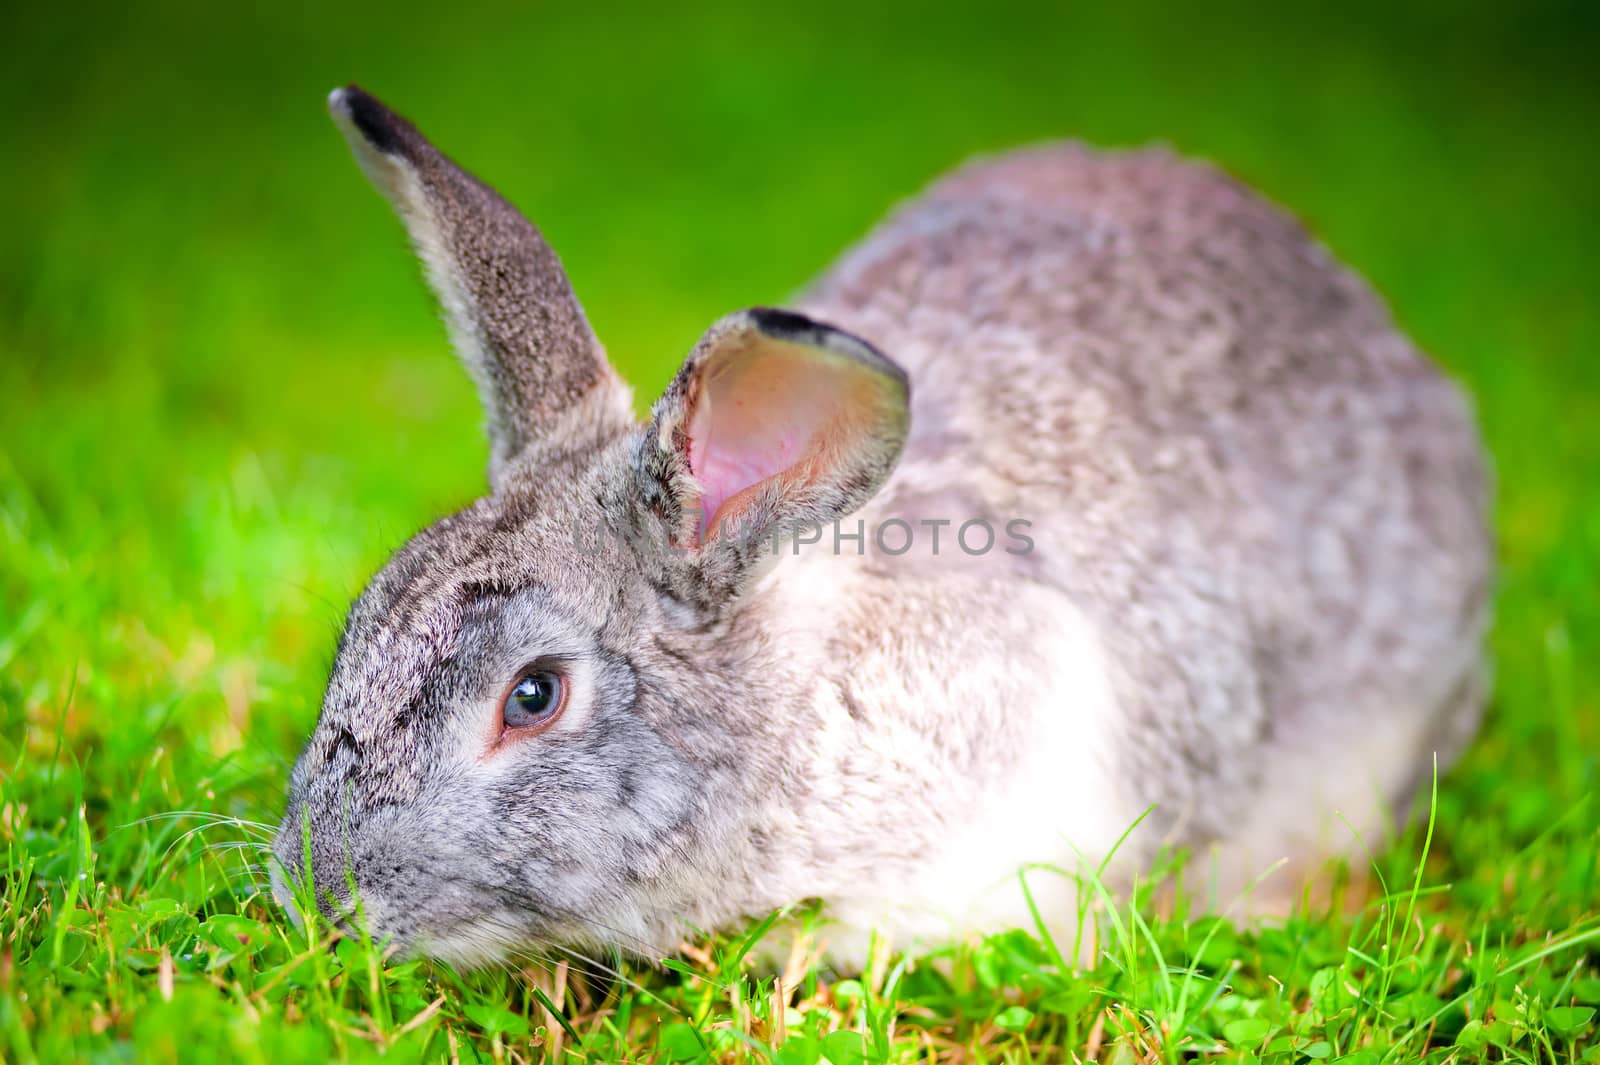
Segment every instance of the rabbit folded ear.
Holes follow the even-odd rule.
[[[329,108],[370,179],[391,201],[408,231],[445,313],[453,343],[477,385],[486,410],[491,447],[490,478],[496,482],[512,460],[531,444],[547,440],[584,447],[604,432],[630,423],[628,391],[611,369],[556,256],[533,225],[495,191],[441,154],[411,124],[354,84],[329,95]]]
[[[831,523],[860,508],[884,484],[899,458],[909,427],[909,381],[901,368],[861,338],[791,312],[758,308],[733,314],[714,325],[700,341],[655,409],[638,458],[650,510],[665,520],[672,543],[690,549],[690,562],[717,569],[728,579],[763,546],[800,528]]]

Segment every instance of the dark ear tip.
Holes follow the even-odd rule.
[[[344,87],[333,89],[328,98],[329,111],[336,116],[346,119],[375,149],[386,154],[400,154],[402,147],[403,121],[374,97],[354,82]]]
[[[874,345],[857,335],[789,310],[766,307],[753,307],[744,312],[749,322],[763,334],[777,340],[823,348],[844,354],[906,386],[910,383],[904,369]]]
[[[747,311],[751,321],[761,332],[778,339],[791,339],[798,340],[815,336],[820,330],[820,324],[802,314],[777,308],[755,307]]]

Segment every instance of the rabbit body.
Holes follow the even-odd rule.
[[[877,837],[905,839],[903,869],[863,861],[857,881],[903,901],[909,884],[926,884],[926,916],[973,913],[972,893],[1009,900],[1003,921],[1030,922],[1019,890],[992,890],[1020,860],[1062,866],[1100,860],[1147,807],[1151,815],[1119,853],[1124,868],[1139,868],[1159,843],[1215,849],[1212,884],[1222,904],[1280,858],[1296,863],[1267,898],[1294,892],[1307,865],[1379,837],[1434,767],[1452,760],[1480,718],[1491,561],[1484,462],[1464,399],[1396,330],[1380,300],[1289,217],[1220,172],[1158,150],[1114,154],[1055,144],[968,165],[901,210],[809,290],[800,307],[892,351],[914,382],[910,435],[897,472],[864,511],[868,527],[897,516],[1028,518],[1033,550],[1004,562],[911,554],[841,574],[834,635],[817,663],[862,711],[846,730],[873,737],[867,748],[920,754],[879,759],[865,773],[885,792]],[[951,668],[972,672],[948,699]],[[849,756],[830,751],[819,776]]]
[[[296,769],[277,853],[287,873],[309,880],[335,918],[351,914],[344,869],[360,884],[363,918],[405,947],[470,964],[545,943],[599,943],[658,956],[685,936],[808,899],[822,900],[834,959],[859,965],[874,930],[909,948],[1033,920],[1070,929],[1080,902],[1071,872],[1115,856],[1107,877],[1125,880],[1164,846],[1188,846],[1207,860],[1218,905],[1281,857],[1307,867],[1385,829],[1430,771],[1469,738],[1480,711],[1491,552],[1482,451],[1462,396],[1400,335],[1379,300],[1289,218],[1219,172],[1160,151],[1103,153],[1063,144],[968,164],[901,209],[798,299],[797,313],[746,311],[710,331],[642,429],[578,311],[550,316],[518,307],[522,262],[553,300],[544,253],[503,262],[492,249],[538,235],[383,107],[352,87],[332,102],[360,158],[406,219],[490,412],[493,493],[423,532],[395,556],[353,609],[317,730]],[[546,660],[567,693],[559,721],[513,728],[504,685]],[[573,529],[663,533],[675,550],[585,551]]]

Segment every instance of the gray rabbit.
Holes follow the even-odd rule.
[[[491,494],[419,533],[376,576],[351,610],[315,732],[295,768],[277,850],[279,899],[305,879],[334,919],[361,918],[402,949],[471,966],[545,944],[612,946],[644,957],[670,952],[691,929],[717,929],[801,900],[822,900],[834,960],[859,965],[872,929],[909,950],[1031,921],[1021,869],[1030,892],[1048,922],[1070,928],[1080,899],[1072,872],[1111,858],[1106,877],[1124,883],[1166,846],[1190,849],[1218,906],[1283,858],[1288,893],[1323,860],[1383,836],[1431,772],[1458,753],[1480,718],[1492,563],[1484,463],[1468,405],[1396,329],[1380,300],[1285,215],[1218,171],[1155,150],[1116,154],[1052,144],[966,165],[902,208],[786,310],[746,309],[711,327],[642,426],[552,251],[518,211],[354,85],[331,94],[330,107],[364,169],[403,218],[488,414]]]

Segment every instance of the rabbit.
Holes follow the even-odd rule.
[[[351,608],[314,732],[293,770],[275,851],[274,892],[291,910],[305,898],[405,953],[471,967],[561,945],[660,959],[689,937],[802,903],[818,904],[827,959],[859,968],[873,940],[916,951],[1019,925],[1070,929],[1086,899],[1084,871],[1126,886],[1167,850],[1204,864],[1209,904],[1221,908],[1279,863],[1282,880],[1392,832],[1421,786],[1468,743],[1485,700],[1492,560],[1487,462],[1465,397],[1398,332],[1381,300],[1287,215],[1217,169],[1158,148],[1110,152],[1057,142],[967,163],[900,208],[784,309],[738,310],[710,326],[642,425],[551,248],[517,210],[359,86],[334,90],[328,105],[363,169],[401,216],[487,414],[489,494],[418,533],[375,576]]]

